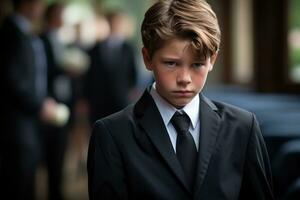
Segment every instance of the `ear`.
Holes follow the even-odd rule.
[[[149,71],[152,71],[152,68],[151,59],[147,49],[144,47],[142,49],[143,60],[146,67]]]
[[[218,55],[218,53],[214,53],[210,58],[210,62],[209,65],[210,63],[209,70],[210,71],[212,71],[213,67]]]

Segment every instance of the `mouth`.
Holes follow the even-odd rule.
[[[177,91],[173,91],[173,93],[177,96],[184,97],[188,97],[192,96],[194,92],[189,90],[179,90]]]

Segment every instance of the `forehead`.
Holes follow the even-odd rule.
[[[178,57],[187,56],[191,57],[195,59],[205,59],[205,56],[199,54],[199,53],[194,47],[191,40],[187,39],[176,38],[173,38],[163,41],[160,48],[156,50],[156,53],[160,55],[161,56],[174,56]]]

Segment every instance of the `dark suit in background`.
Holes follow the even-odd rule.
[[[34,187],[35,171],[37,166],[39,149],[38,120],[39,113],[46,94],[46,66],[41,66],[42,58],[36,53],[43,53],[36,47],[41,47],[42,43],[27,31],[17,26],[17,16],[15,15],[6,18],[0,31],[0,46],[1,90],[2,94],[1,101],[1,122],[0,147],[3,161],[2,162],[0,172],[0,184],[1,195],[10,199],[34,199]]]
[[[48,173],[48,200],[59,200],[63,198],[62,191],[62,182],[63,178],[62,176],[63,168],[64,156],[69,128],[70,122],[63,126],[56,126],[48,124],[42,124],[41,128],[42,128],[43,159]],[[58,50],[53,46],[58,45],[62,45],[58,39],[55,32],[45,32],[41,37],[44,44],[47,59],[48,73],[48,89],[49,95],[53,98],[58,102],[66,104],[69,108],[73,108],[73,93],[74,95],[73,86],[73,81],[69,74],[63,68],[59,62],[59,59],[55,57],[55,51],[57,51],[56,53],[64,53]]]
[[[87,97],[90,107],[90,117],[91,123],[100,118],[108,115],[120,110],[129,104],[130,100],[129,97],[129,93],[136,83],[137,76],[134,51],[127,41],[110,38],[102,42],[97,43],[91,50],[90,53],[91,63],[90,68],[86,76],[86,91]]]
[[[134,106],[130,106],[120,112],[100,120],[95,124],[90,142],[88,158],[88,172],[89,194],[91,200],[101,199],[105,200],[122,199],[136,200],[140,199],[189,200],[193,199],[198,200],[273,200],[271,174],[267,151],[257,122],[253,114],[235,107],[218,102],[213,102],[200,94],[200,134],[197,173],[194,188],[189,188],[170,140],[161,116],[150,94],[147,90]]]

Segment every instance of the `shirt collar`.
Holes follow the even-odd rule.
[[[183,111],[188,115],[190,119],[192,124],[192,128],[194,129],[199,121],[199,95],[197,95],[185,106],[181,109],[179,110],[170,104],[157,93],[156,87],[156,83],[153,83],[152,87],[151,88],[150,93],[156,104],[161,115],[165,125],[167,126],[170,122],[171,119],[176,111]]]
[[[195,128],[199,120],[199,109],[200,111],[199,102],[199,95],[196,95],[182,110],[188,115],[192,123],[193,129]]]

